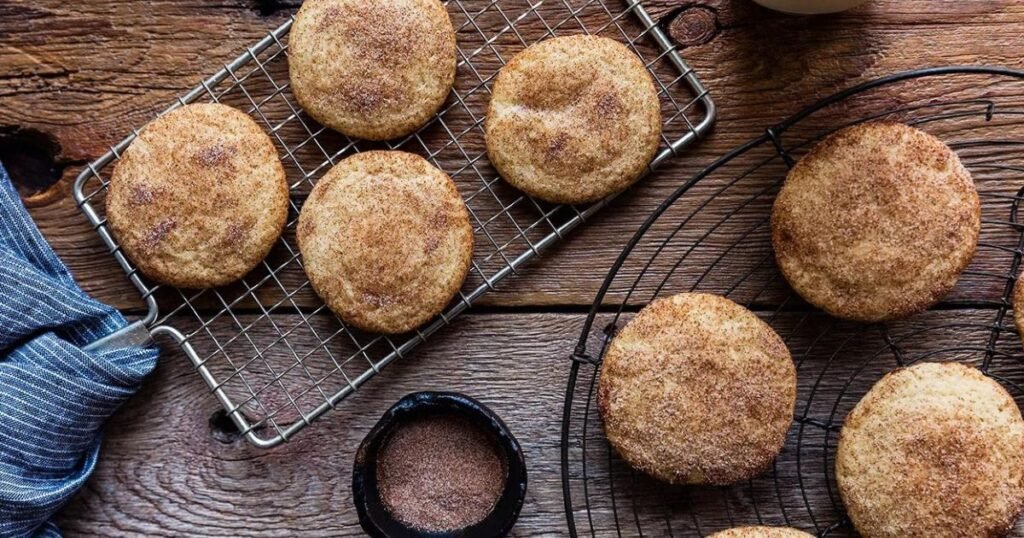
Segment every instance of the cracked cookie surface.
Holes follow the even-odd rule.
[[[458,291],[469,271],[473,248],[473,231],[466,206],[451,179],[420,156],[400,151],[370,151],[352,155],[331,168],[315,185],[300,212],[297,236],[305,270],[314,289],[332,311],[347,323],[366,331],[389,334],[401,333],[418,327],[440,313]]]
[[[289,37],[289,70],[292,90],[303,109],[320,123],[351,137],[372,140],[386,140],[407,135],[429,121],[443,104],[454,83],[456,68],[456,35],[445,7],[437,0],[392,0],[387,2],[359,0],[306,0],[296,15]]]
[[[792,168],[774,203],[771,216],[772,241],[777,265],[793,289],[806,301],[837,317],[865,322],[878,322],[906,317],[937,303],[954,285],[973,257],[980,231],[981,203],[970,174],[950,148],[933,136],[904,124],[876,122],[860,124],[838,131],[819,143]]]
[[[602,361],[596,400],[608,441],[631,466],[661,480],[676,484],[732,484],[755,476],[767,469],[780,451],[792,422],[796,393],[796,370],[788,349],[776,332],[751,311],[721,296],[699,293],[682,293],[653,300],[615,335]]]
[[[534,197],[553,203],[583,203],[596,201],[630,186],[643,174],[658,148],[661,132],[660,104],[653,80],[639,57],[623,44],[608,38],[586,35],[551,38],[534,44],[518,54],[501,69],[495,81],[485,123],[486,148],[490,161],[508,183]]]
[[[285,172],[272,141],[250,117],[239,110],[221,104],[190,104],[170,112],[145,126],[115,164],[106,200],[106,212],[109,226],[125,254],[143,274],[157,282],[183,288],[206,288],[228,284],[244,276],[266,256],[282,232],[287,216],[289,197]]]

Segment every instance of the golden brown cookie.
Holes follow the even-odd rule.
[[[1003,387],[974,368],[954,363],[923,363],[887,374],[866,394],[846,419],[839,438],[836,459],[836,478],[843,501],[857,530],[866,538],[920,536],[933,538],[975,536],[997,537],[1007,535],[1024,506],[1024,420],[1014,400]]]
[[[300,213],[297,235],[305,270],[314,289],[332,311],[347,323],[367,331],[391,334],[412,330],[439,314],[458,291],[469,270],[473,247],[473,232],[466,207],[451,179],[420,156],[399,151],[371,151],[353,155],[338,163],[322,177],[311,192]]]
[[[639,57],[619,42],[604,37],[579,35],[550,39],[534,44],[518,54],[500,71],[495,81],[485,123],[486,146],[489,159],[505,180],[531,196],[554,203],[582,203],[595,201],[627,188],[643,174],[658,148],[661,131],[660,103],[652,78]]]
[[[286,221],[289,197],[285,173],[272,141],[247,114],[221,104],[191,104],[168,113],[145,126],[115,164],[106,201],[108,223],[122,250],[142,273],[157,282],[183,288],[205,288],[223,285],[241,278],[264,258],[280,235]]]
[[[841,130],[824,139],[791,169],[774,205],[770,221],[777,265],[793,289],[808,302],[837,317],[866,322],[876,322],[905,317],[925,309],[937,302],[952,288],[973,257],[980,229],[980,202],[970,174],[953,151],[937,138],[906,125],[895,123],[864,123]]]
[[[1012,298],[1012,304],[1015,326],[1019,336],[1024,342],[1024,283],[1024,272],[1022,272],[1015,283]]]
[[[445,7],[437,0],[391,0],[386,2],[361,0],[307,0],[298,11],[289,36],[289,68],[292,92],[304,110],[322,124],[352,137],[373,140],[385,140],[407,135],[426,123],[442,105],[453,85],[456,68],[456,36]]]
[[[655,300],[637,314],[612,340],[601,366],[597,402],[608,439],[622,457],[635,468],[667,482],[679,484],[730,484],[750,478],[764,471],[780,451],[792,421],[796,391],[795,368],[788,349],[779,336],[755,314],[725,298],[709,294],[685,293]]]
[[[759,526],[750,526],[746,527],[738,527],[713,534],[708,538],[811,538],[813,535],[791,528]]]

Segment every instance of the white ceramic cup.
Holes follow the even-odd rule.
[[[797,14],[812,14],[833,13],[845,10],[856,6],[865,2],[867,0],[754,0],[757,4],[776,10],[788,13]]]

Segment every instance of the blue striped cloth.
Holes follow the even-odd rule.
[[[4,170],[0,164],[0,536],[60,536],[59,529],[49,519],[82,486],[96,465],[103,423],[138,388],[142,379],[156,366],[156,348],[126,348],[88,353],[82,347],[127,325],[126,321],[117,311],[86,296],[37,230]]]

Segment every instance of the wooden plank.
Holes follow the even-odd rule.
[[[577,314],[469,314],[407,359],[396,362],[337,409],[282,447],[263,452],[209,424],[219,407],[184,357],[168,342],[158,369],[141,390],[109,423],[97,472],[85,488],[60,515],[59,522],[69,536],[144,535],[338,536],[360,534],[350,498],[351,463],[357,444],[380,415],[401,396],[415,390],[456,390],[479,398],[505,419],[524,447],[529,468],[530,491],[514,536],[563,535],[565,527],[560,468],[561,420],[569,363],[566,357],[575,344],[584,317]],[[625,536],[637,534],[630,504],[636,498],[641,527],[648,536],[664,532],[665,509],[676,533],[693,533],[695,522],[705,534],[729,522],[756,522],[754,502],[765,520],[780,524],[784,507],[792,524],[813,530],[812,514],[820,525],[829,525],[833,516],[822,458],[826,456],[822,430],[795,428],[776,469],[781,494],[771,476],[734,488],[666,488],[641,477],[634,478],[616,457],[609,461],[597,418],[576,404],[570,434],[570,474],[578,530],[590,532],[586,512],[582,507],[582,456],[586,450],[593,521],[597,535],[611,535],[614,516],[608,476],[613,476],[620,520]],[[834,425],[883,372],[895,366],[895,359],[875,329],[841,324],[834,326],[821,317],[784,313],[770,319],[798,359],[799,412]],[[957,360],[976,363],[983,355],[993,310],[964,310],[928,313],[891,327],[891,335],[908,360]],[[1018,384],[1024,379],[1020,343],[1012,331],[1000,338],[992,371]],[[592,367],[582,367],[574,398],[587,398]],[[266,326],[252,336],[263,343],[276,337]],[[796,475],[799,471],[812,508],[805,506]],[[311,367],[330,362],[322,353],[310,358]],[[594,328],[597,332],[611,318],[604,314]],[[1013,391],[1019,403],[1024,403],[1024,393]],[[947,352],[925,356],[925,350]]]
[[[847,14],[818,18],[781,16],[741,1],[708,0],[683,11],[684,22],[672,27],[688,58],[709,88],[720,107],[720,121],[710,138],[625,195],[573,237],[481,301],[484,305],[584,305],[590,303],[615,257],[640,223],[675,187],[730,148],[753,137],[814,99],[856,82],[908,68],[960,63],[1022,65],[1016,50],[1024,7],[1014,2],[950,3],[938,11],[930,1],[877,0]],[[72,8],[53,1],[4,3],[0,34],[10,36],[0,50],[0,131],[36,130],[50,136],[57,146],[55,158],[65,180],[32,214],[89,292],[123,308],[138,308],[137,296],[102,249],[67,195],[67,182],[84,162],[97,156],[131,129],[145,121],[198,79],[285,19],[288,9],[263,18],[251,3],[148,2],[145,9],[126,10],[120,2],[96,1]],[[976,77],[960,77],[935,83],[900,85],[833,109],[807,129],[826,128],[869,113],[937,99],[978,98],[995,99],[1001,106],[1020,103],[1021,84]],[[658,0],[651,6],[671,27],[682,1]],[[982,186],[1001,192],[1015,190],[1020,180],[1009,176]],[[694,230],[715,222],[724,214],[708,212],[693,221]],[[998,135],[1017,140],[1022,133],[1017,121],[1011,121]],[[319,304],[312,295],[303,292],[294,298],[300,308]],[[733,176],[715,175],[702,184],[711,190]],[[951,134],[951,141],[973,136],[976,125]],[[288,275],[285,286],[300,286],[301,273]],[[460,41],[473,42],[473,31],[460,33]],[[984,271],[1002,271],[981,261]],[[563,10],[557,2],[543,9]],[[740,229],[731,222],[724,227],[734,232]],[[214,300],[202,307],[218,307]]]

